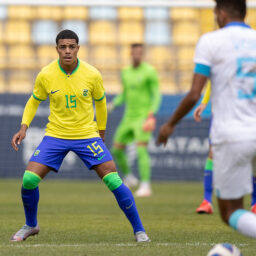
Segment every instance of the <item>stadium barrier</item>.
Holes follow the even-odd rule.
[[[176,180],[197,181],[203,179],[203,169],[209,146],[208,143],[208,137],[210,110],[209,106],[204,113],[204,117],[201,123],[196,123],[192,117],[192,112],[178,125],[173,136],[170,138],[166,147],[160,147],[156,146],[156,131],[149,145],[149,151],[151,156],[152,170],[152,176],[153,180],[162,180],[167,181]],[[27,136],[20,146],[20,150],[16,153],[12,148],[10,143],[13,134],[17,132],[20,126],[21,118],[25,104],[30,95],[24,94],[0,94],[0,117],[2,121],[0,128],[0,139],[1,143],[0,154],[0,178],[6,178],[21,177],[28,161],[30,157],[42,139],[45,127],[49,113],[48,102],[41,103],[38,109],[36,116],[27,132]],[[70,152],[66,157],[61,167],[58,175],[51,173],[48,177],[53,178],[86,179],[96,179],[96,173],[88,171],[81,161],[74,153]],[[164,95],[161,106],[157,116],[157,131],[172,113],[184,95]],[[106,145],[110,150],[112,143],[112,139],[117,126],[122,117],[123,108],[121,107],[112,112],[108,118],[108,124],[106,136]],[[127,147],[129,163],[137,175],[136,152],[136,146],[132,144]],[[111,100],[114,95],[110,95],[107,100]]]

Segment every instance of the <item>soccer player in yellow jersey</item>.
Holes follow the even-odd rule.
[[[103,143],[107,119],[106,99],[101,75],[95,68],[77,58],[77,54],[79,49],[79,40],[77,35],[71,30],[63,30],[56,36],[56,48],[59,55],[59,59],[54,61],[47,66],[43,68],[36,78],[33,94],[27,103],[24,111],[20,130],[13,136],[12,143],[13,148],[17,151],[19,145],[25,137],[28,128],[35,115],[40,102],[46,100],[49,96],[50,108],[50,113],[45,135],[42,141],[35,151],[30,160],[23,176],[22,193],[22,197],[26,220],[26,224],[11,237],[11,241],[22,241],[31,236],[39,233],[39,228],[37,220],[37,212],[39,197],[38,183],[52,170],[57,172],[64,158],[69,151],[75,152],[89,169],[93,169],[113,193],[119,205],[132,225],[135,236],[137,242],[146,242],[150,241],[145,231],[140,219],[132,193],[123,183],[116,171],[115,164],[109,151]],[[94,119],[93,101],[95,102],[96,114],[96,123]]]

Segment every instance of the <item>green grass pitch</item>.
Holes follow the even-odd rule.
[[[117,205],[113,196],[101,182],[61,181],[55,181],[45,180],[40,186],[39,221],[41,229],[39,236],[31,237],[26,242],[14,243],[9,242],[10,236],[24,224],[23,210],[20,198],[20,180],[0,180],[0,256],[53,256],[81,256],[102,255],[113,256],[117,255],[128,256],[160,256],[164,255],[183,256],[205,256],[211,247],[216,243],[227,242],[235,244],[242,250],[244,256],[251,256],[256,255],[256,240],[240,235],[221,222],[214,200],[214,215],[196,215],[195,210],[202,198],[202,183],[153,183],[154,196],[147,198],[136,198],[137,205],[145,227],[153,242],[146,244],[136,244],[129,224]],[[248,209],[250,197],[246,197],[245,204]]]

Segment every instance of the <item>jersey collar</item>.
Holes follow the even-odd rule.
[[[76,68],[72,71],[70,75],[74,74],[78,69],[80,65],[80,61],[77,57],[77,62],[78,60]],[[66,71],[61,67],[59,59],[58,60],[58,64],[60,69],[64,74],[68,75]]]
[[[235,26],[239,26],[249,28],[251,28],[249,25],[243,22],[231,22],[227,24],[226,23],[225,27]]]

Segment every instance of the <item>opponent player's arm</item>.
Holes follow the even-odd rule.
[[[104,95],[104,98],[100,100],[95,100],[96,118],[98,129],[101,137],[104,141],[104,137],[107,123],[107,109],[106,98]]]
[[[199,73],[194,73],[193,79],[192,86],[189,92],[188,93],[177,108],[174,113],[169,119],[160,129],[157,142],[159,144],[166,144],[169,136],[173,133],[176,124],[192,109],[200,98],[201,94],[202,91],[207,81],[208,77]]]
[[[199,99],[201,95],[202,90],[211,74],[211,67],[214,61],[215,55],[211,42],[212,41],[211,34],[208,33],[202,36],[197,43],[194,60],[195,64],[195,67],[192,84],[191,88],[189,92],[182,101],[174,113],[170,118],[160,129],[158,136],[158,141],[157,139],[158,144],[166,144],[169,136],[174,132],[175,126],[194,106]]]

